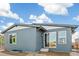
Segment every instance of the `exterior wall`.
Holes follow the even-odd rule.
[[[43,35],[42,37],[43,32],[42,32],[37,29],[36,32],[36,47],[37,51],[40,51],[41,48],[43,48]]]
[[[5,49],[10,50],[17,50],[30,51],[35,51],[36,49],[36,28],[28,28],[24,29],[12,31],[9,31],[5,33]],[[16,39],[17,44],[16,42],[16,44],[10,44],[9,41],[10,43],[9,38],[9,34],[13,34],[11,33],[16,33],[17,38]]]
[[[17,50],[30,51],[39,51],[43,46],[43,42],[42,38],[43,40],[42,36],[42,32],[38,30],[35,28],[25,28],[23,29],[11,31],[9,31],[4,34],[5,38],[5,49],[10,50]],[[54,29],[50,30],[51,32],[55,31],[59,31],[66,30],[67,32],[67,37],[66,35],[67,39],[67,43],[63,45],[62,44],[58,44],[58,33],[57,36],[57,47],[55,48],[49,48],[49,51],[58,51],[67,52],[71,51],[72,47],[72,43],[71,38],[72,40],[71,35],[72,37],[71,32],[71,28],[64,28],[60,29]],[[16,43],[17,41],[16,45],[14,44],[10,44],[9,41],[9,34],[13,34],[11,33],[16,33],[17,38],[16,39]],[[49,31],[48,30],[48,32],[49,32]]]
[[[49,51],[53,51],[64,52],[70,52],[72,49],[72,37],[71,28],[63,28],[61,29],[54,29],[50,31],[54,32],[53,31],[59,32],[58,31],[66,30],[66,34],[67,32],[66,37],[67,38],[66,42],[67,40],[66,44],[65,44],[61,45],[63,44],[58,44],[58,32],[57,35],[57,44],[56,48],[49,48]]]

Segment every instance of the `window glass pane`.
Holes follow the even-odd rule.
[[[59,31],[58,34],[58,44],[66,44],[66,31]]]
[[[10,37],[10,44],[16,44],[16,35],[14,34],[9,35]]]
[[[12,45],[12,35],[8,35],[10,36],[10,42]]]
[[[15,44],[16,44],[16,39],[15,35],[13,36],[12,37],[12,43]]]

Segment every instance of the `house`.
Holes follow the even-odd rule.
[[[73,44],[73,48],[78,49],[79,49],[79,38],[76,38],[74,43]]]
[[[5,45],[5,49],[9,51],[13,50],[14,52],[14,50],[23,51],[39,51],[43,48],[44,49],[48,49],[48,51],[55,51],[66,52],[70,52],[72,49],[72,33],[74,33],[76,28],[79,26],[75,25],[63,24],[38,24],[32,23],[34,24],[15,24],[11,26],[0,33],[4,34],[5,41],[4,39],[5,43],[4,41]]]

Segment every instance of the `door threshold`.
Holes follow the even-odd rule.
[[[49,50],[49,48],[41,48],[40,51],[43,52],[48,52]]]

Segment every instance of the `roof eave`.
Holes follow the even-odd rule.
[[[61,24],[36,24],[32,23],[34,24],[15,24],[11,26],[5,30],[1,32],[3,34],[14,27],[18,26],[22,26],[31,27],[38,27],[47,26],[51,26],[64,27],[68,27],[72,29],[73,29],[73,32],[79,25],[67,25],[63,24],[65,25]],[[44,27],[43,29],[45,30]]]
[[[3,34],[14,27],[19,26],[30,27],[36,27],[34,24],[34,26],[30,24],[15,24],[9,27],[5,30],[1,32]]]

